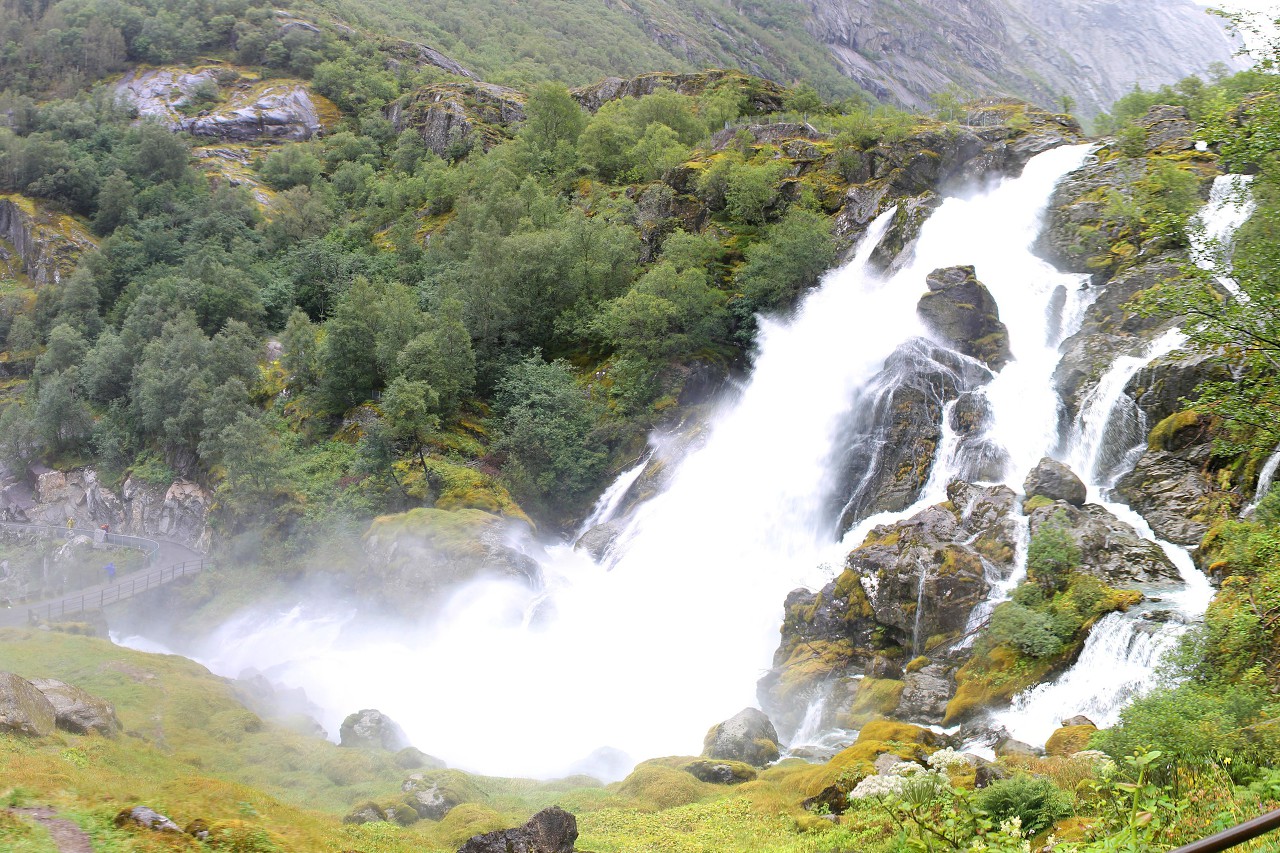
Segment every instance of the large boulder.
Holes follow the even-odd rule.
[[[573,853],[578,835],[576,817],[556,805],[537,813],[521,827],[473,836],[459,849],[458,853]]]
[[[119,732],[121,727],[112,704],[79,688],[54,679],[34,679],[30,682],[54,707],[57,727],[78,734],[93,732],[107,736],[113,736]]]
[[[36,737],[42,737],[52,733],[56,725],[56,711],[52,703],[30,682],[12,673],[0,671],[0,732]]]
[[[1176,454],[1162,451],[1148,451],[1141,456],[1133,469],[1116,483],[1116,493],[1146,520],[1156,535],[1165,540],[1188,547],[1198,546],[1209,528],[1207,503],[1212,488],[1202,467]]]
[[[182,835],[183,831],[179,825],[167,816],[147,806],[136,806],[119,811],[114,820],[114,826],[119,827],[130,827],[144,829],[167,834]]]
[[[467,775],[455,770],[436,770],[411,774],[402,785],[402,790],[406,795],[405,802],[415,809],[421,818],[440,821],[454,808],[462,803],[483,801],[486,797]]]
[[[780,752],[779,738],[771,721],[762,711],[752,708],[747,708],[728,720],[712,727],[704,739],[704,748],[702,754],[705,758],[737,761],[757,767],[762,767],[778,759]]]
[[[336,119],[337,109],[324,98],[309,91],[302,82],[287,80],[257,80],[232,68],[223,66],[198,69],[163,68],[137,69],[126,74],[116,86],[117,99],[134,107],[140,116],[160,121],[169,127],[199,137],[208,137],[234,142],[269,140],[304,141],[322,134],[327,124]],[[216,103],[193,116],[187,115],[185,106],[195,94],[212,90],[216,95]],[[219,84],[228,75],[234,79],[225,91]]]
[[[1053,500],[1060,500],[1077,507],[1083,506],[1087,496],[1087,486],[1067,465],[1045,456],[1028,475],[1024,483],[1024,492],[1027,497],[1043,496]]]
[[[340,746],[363,749],[381,749],[393,752],[397,752],[409,746],[408,738],[398,724],[376,709],[364,709],[345,718],[340,728]]]
[[[1033,509],[1028,520],[1033,538],[1044,526],[1058,526],[1068,532],[1082,554],[1080,571],[1098,578],[1111,586],[1119,588],[1182,580],[1176,567],[1158,545],[1139,536],[1131,526],[1121,521],[1104,508],[1092,503],[1078,508],[1061,500]]]
[[[998,371],[1011,360],[1008,329],[999,318],[998,304],[987,288],[977,279],[974,266],[957,266],[935,270],[925,280],[929,290],[918,302],[917,311],[928,327],[950,346]]]
[[[944,662],[931,662],[915,671],[908,672],[903,676],[904,687],[900,701],[894,713],[895,718],[932,724],[940,723],[945,716],[947,704],[956,692],[955,665]]]
[[[875,527],[847,558],[841,575],[818,591],[794,590],[785,601],[781,642],[775,653],[772,668],[757,684],[761,706],[788,731],[796,726],[814,700],[824,701],[823,720],[835,724],[843,717],[895,711],[928,722],[936,722],[938,704],[955,691],[948,665],[920,668],[905,675],[884,656],[886,648],[900,660],[912,659],[930,640],[955,639],[964,632],[974,608],[989,595],[991,576],[1006,577],[1013,569],[1020,530],[1015,516],[1016,494],[1005,486],[981,487],[954,481],[948,488],[948,501],[894,524]]]

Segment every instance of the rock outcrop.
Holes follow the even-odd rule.
[[[703,756],[707,758],[741,762],[756,767],[762,767],[777,760],[780,753],[779,738],[771,721],[762,711],[752,708],[747,708],[728,720],[712,727],[704,738]]]
[[[1210,526],[1208,500],[1212,488],[1204,472],[1204,459],[1189,459],[1208,455],[1201,453],[1177,453],[1155,450],[1144,453],[1132,470],[1119,479],[1116,485],[1116,493],[1150,524],[1154,533],[1162,539],[1188,547],[1198,546]]]
[[[977,279],[974,266],[958,266],[935,270],[925,278],[929,292],[922,296],[917,306],[917,312],[927,325],[947,344],[963,354],[981,361],[994,371],[998,371],[1011,360],[1008,329],[1000,320],[998,306],[988,289]]]
[[[525,120],[525,96],[516,90],[479,81],[431,84],[403,97],[387,108],[385,115],[399,133],[411,128],[419,132],[429,150],[446,159],[456,159],[475,147],[485,150],[512,136],[515,125]]]
[[[0,279],[17,279],[22,275],[37,285],[59,284],[74,269],[81,255],[96,246],[97,241],[78,221],[64,214],[56,213],[37,201],[17,194],[0,194]]]
[[[1082,554],[1080,571],[1093,576],[1114,587],[1131,587],[1136,584],[1148,584],[1180,581],[1180,573],[1158,545],[1139,536],[1133,529],[1102,507],[1092,503],[1079,508],[1060,500],[1032,510],[1029,520],[1032,537],[1045,525],[1059,526],[1068,532]]]
[[[77,734],[86,734],[93,732],[109,737],[119,733],[121,726],[112,704],[79,688],[55,679],[31,679],[31,683],[54,707],[56,727]]]
[[[114,822],[115,827],[132,827],[170,834],[183,835],[183,829],[171,819],[157,811],[147,806],[134,806],[123,810],[116,815]]]
[[[1017,497],[1007,486],[979,487],[956,481],[948,489],[949,502],[927,509],[906,520],[875,528],[848,557],[841,575],[817,592],[795,589],[786,599],[781,642],[775,654],[773,669],[757,684],[761,706],[786,729],[796,726],[814,698],[825,695],[824,721],[854,723],[853,717],[893,713],[935,723],[955,689],[953,661],[929,660],[905,673],[892,660],[907,660],[930,647],[962,633],[975,606],[987,596],[992,579],[1012,572],[1019,532],[1013,513]]]
[[[402,791],[408,796],[404,799],[423,819],[440,820],[454,808],[465,802],[478,802],[486,798],[466,774],[452,770],[438,770],[412,774],[402,785]]]
[[[608,77],[594,84],[573,89],[569,92],[579,104],[593,113],[606,103],[628,97],[639,98],[661,90],[666,90],[689,96],[699,96],[710,90],[726,88],[735,89],[745,97],[747,114],[760,115],[782,111],[785,90],[773,81],[750,78],[742,72],[712,69],[700,72],[681,74],[660,72],[640,75],[632,78]]]
[[[246,73],[222,65],[193,69],[162,68],[133,70],[116,85],[117,97],[133,106],[140,116],[157,119],[171,128],[198,136],[237,142],[270,140],[285,141],[303,141],[321,135],[337,116],[336,108],[322,97],[309,91],[302,82],[287,80],[256,80]],[[216,103],[194,115],[184,114],[191,99],[203,92],[216,92]],[[226,94],[221,91],[218,80],[228,71],[235,80]]]
[[[1068,503],[1076,507],[1084,506],[1087,495],[1087,486],[1067,465],[1045,456],[1028,475],[1024,483],[1024,493],[1028,498],[1039,496]]]
[[[537,813],[520,828],[492,832],[472,837],[459,849],[458,853],[573,853],[578,835],[576,817],[556,805]]]
[[[167,486],[157,486],[132,477],[125,480],[118,494],[105,486],[92,468],[64,472],[33,466],[26,480],[9,480],[0,494],[0,520],[13,521],[62,527],[70,517],[80,529],[91,530],[107,523],[113,533],[172,540],[198,551],[209,551],[211,533],[207,521],[213,500],[212,493],[195,483],[179,478]]]
[[[398,724],[376,709],[364,709],[345,718],[340,727],[340,746],[361,749],[380,749],[392,752],[397,752],[410,746],[408,738]]]
[[[0,732],[35,737],[41,737],[51,734],[55,728],[57,715],[53,704],[30,682],[12,673],[0,671]]]

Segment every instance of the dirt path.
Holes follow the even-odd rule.
[[[48,807],[8,808],[10,813],[32,819],[47,829],[61,853],[94,853],[89,836],[72,821],[56,817],[56,812]]]

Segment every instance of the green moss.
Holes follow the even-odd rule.
[[[1148,449],[1154,451],[1164,451],[1175,449],[1188,439],[1189,435],[1202,430],[1199,414],[1192,410],[1185,410],[1172,414],[1161,421],[1148,433]]]
[[[853,701],[847,711],[839,716],[837,723],[845,728],[855,728],[875,718],[892,713],[899,705],[905,685],[902,681],[895,679],[879,679],[865,678],[860,681]]]
[[[1092,725],[1078,725],[1061,727],[1052,734],[1044,746],[1048,756],[1068,756],[1088,748],[1088,743],[1094,732],[1098,731],[1097,727]]]
[[[687,772],[652,761],[647,761],[637,766],[626,779],[612,787],[619,794],[630,799],[640,808],[658,811],[697,802],[710,794],[715,788],[696,779]]]
[[[1055,502],[1050,498],[1040,495],[1035,495],[1025,500],[1023,506],[1024,513],[1029,514],[1040,508],[1051,505]]]

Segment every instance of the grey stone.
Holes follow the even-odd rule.
[[[52,703],[30,682],[12,673],[0,671],[0,732],[36,737],[43,737],[53,733],[56,723],[56,711]]]
[[[34,679],[30,682],[39,690],[55,709],[57,727],[78,734],[93,732],[106,736],[113,736],[119,732],[121,727],[112,704],[79,688],[54,679]]]
[[[394,721],[376,709],[364,709],[345,718],[340,728],[340,746],[363,749],[381,749],[397,752],[410,745],[404,732]]]
[[[1028,475],[1024,483],[1024,492],[1027,497],[1043,496],[1056,501],[1063,501],[1076,507],[1084,506],[1087,495],[1087,486],[1067,465],[1045,456]]]
[[[556,806],[538,812],[520,828],[492,832],[472,837],[459,849],[458,853],[573,853],[578,834],[576,819],[574,815]]]
[[[761,711],[754,708],[747,708],[728,720],[711,728],[704,739],[703,757],[714,759],[739,761],[757,767],[762,767],[776,760],[780,753],[779,738],[771,720]]]

